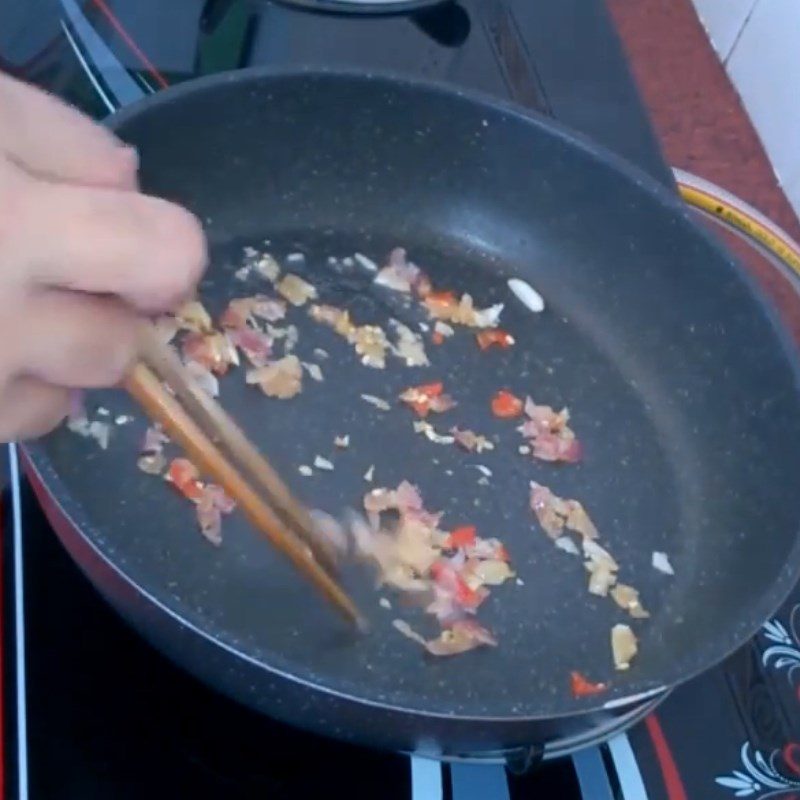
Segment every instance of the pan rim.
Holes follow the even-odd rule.
[[[387,71],[358,72],[350,69],[317,67],[281,68],[259,66],[214,74],[175,85],[128,106],[107,119],[106,123],[115,130],[143,111],[153,110],[163,103],[224,84],[271,79],[359,80],[365,83],[382,83],[388,87],[413,89],[497,111],[526,125],[533,125],[544,135],[557,139],[599,165],[612,170],[664,208],[677,214],[689,231],[723,259],[736,277],[742,281],[772,329],[794,381],[795,392],[800,398],[800,351],[774,305],[770,302],[750,272],[722,246],[715,236],[701,225],[677,194],[641,169],[604,146],[550,118],[480,91],[455,87],[441,81],[415,78]],[[79,503],[74,500],[53,468],[42,444],[35,443],[22,446],[27,460],[42,481],[42,486],[69,524],[113,572],[159,610],[211,643],[277,676],[325,694],[366,706],[407,714],[420,718],[432,717],[457,721],[492,722],[516,722],[561,719],[630,705],[691,679],[717,665],[753,638],[768,618],[784,601],[800,578],[800,523],[795,532],[795,542],[786,563],[757,603],[751,606],[746,622],[741,622],[719,643],[714,660],[699,666],[695,659],[689,669],[672,669],[665,680],[634,681],[622,691],[612,689],[601,699],[574,700],[574,709],[503,716],[447,713],[359,696],[292,673],[244,652],[204,631],[195,623],[144,589],[125,571],[112,562],[85,531],[96,531]]]

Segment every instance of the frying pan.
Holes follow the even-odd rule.
[[[396,615],[426,624],[395,595],[391,611],[377,604],[381,595],[358,567],[342,577],[372,622],[372,633],[362,638],[345,629],[274,552],[237,517],[226,520],[223,545],[216,550],[201,539],[186,501],[134,466],[146,421],[119,391],[92,395],[91,404],[137,417],[134,424],[118,427],[106,452],[63,430],[26,449],[29,471],[51,521],[68,550],[110,602],[155,645],[191,672],[242,702],[291,723],[364,744],[450,756],[509,749],[581,733],[715,664],[753,635],[797,580],[800,494],[787,490],[786,477],[800,471],[800,397],[796,356],[775,315],[727,253],[693,223],[678,198],[617,157],[551,123],[500,102],[406,79],[327,72],[277,73],[256,69],[206,78],[169,89],[113,117],[112,128],[141,151],[143,189],[185,204],[205,221],[213,260],[200,292],[210,310],[219,313],[229,298],[265,289],[234,280],[244,246],[267,247],[277,258],[302,251],[305,263],[292,268],[316,284],[324,300],[349,308],[357,321],[385,324],[393,317],[415,326],[418,312],[376,288],[358,266],[333,268],[326,259],[360,252],[379,262],[398,244],[426,269],[436,286],[470,292],[480,306],[504,301],[503,324],[518,340],[511,350],[480,353],[468,334],[429,350],[431,368],[371,370],[359,364],[345,342],[299,315],[301,358],[323,347],[325,380],[288,402],[268,400],[236,374],[222,381],[222,402],[310,505],[335,513],[358,502],[367,487],[362,474],[374,463],[376,485],[393,486],[405,478],[419,485],[429,509],[443,510],[445,527],[468,523],[506,543],[521,581],[497,588],[480,613],[500,645],[451,659],[429,659],[391,627]],[[652,618],[635,625],[641,652],[627,673],[613,672],[609,628],[626,618],[609,599],[589,596],[581,560],[557,550],[537,526],[527,503],[530,479],[584,503],[621,568],[621,577],[639,589]],[[558,408],[567,404],[586,451],[582,464],[558,467],[519,456],[514,424],[491,418],[488,398],[504,386]],[[404,386],[441,379],[460,404],[441,425],[461,424],[497,439],[496,449],[477,458],[413,435],[410,412],[380,413],[358,397],[365,392],[392,400]],[[303,478],[297,466],[331,454],[336,435],[350,434],[351,447],[335,456],[335,471]],[[506,287],[512,276],[526,280],[547,300],[545,312],[534,316]],[[576,669],[611,686],[601,697],[574,699],[567,676]],[[676,574],[667,577],[650,566],[653,550],[668,553]],[[493,471],[488,485],[481,485],[477,462]]]

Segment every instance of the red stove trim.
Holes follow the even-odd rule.
[[[153,64],[146,55],[140,48],[122,24],[108,6],[104,0],[93,0],[93,4],[98,8],[125,43],[141,62],[147,71],[161,88],[167,88],[169,84],[161,73]]]
[[[668,743],[656,714],[651,714],[645,720],[645,724],[653,745],[662,775],[665,787],[669,800],[689,800],[675,761]]]

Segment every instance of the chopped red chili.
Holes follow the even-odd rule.
[[[507,390],[499,390],[493,397],[491,403],[492,413],[499,418],[513,418],[519,416],[523,410],[523,401]]]

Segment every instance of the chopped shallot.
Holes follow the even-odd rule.
[[[275,286],[276,291],[280,294],[291,304],[298,307],[303,305],[310,300],[316,299],[317,295],[317,291],[314,286],[298,276],[288,272]]]
[[[582,446],[575,436],[574,431],[568,426],[569,412],[567,407],[556,413],[550,406],[538,405],[529,397],[525,401],[524,411],[528,419],[520,426],[519,430],[532,447],[533,457],[546,461],[561,461],[569,463],[580,461],[582,457]]]
[[[386,353],[390,346],[383,329],[378,326],[370,325],[356,326],[350,319],[349,312],[329,305],[313,305],[310,310],[310,316],[316,321],[330,326],[336,333],[345,338],[353,345],[363,364],[374,368],[384,369]]]
[[[504,305],[500,303],[485,309],[475,309],[472,297],[468,294],[464,294],[459,301],[451,292],[432,292],[423,300],[432,318],[447,322],[475,328],[493,328],[497,326]]]
[[[395,321],[394,326],[398,334],[397,343],[393,349],[394,354],[403,360],[407,366],[411,367],[424,366],[428,366],[430,363],[424,348],[424,342],[421,336],[415,333],[409,328],[401,323]]]
[[[246,375],[246,383],[251,384],[258,384],[262,390],[267,396],[282,399],[286,399],[296,396],[302,389],[302,368],[299,359],[293,355],[288,355],[263,367],[249,371]]]
[[[457,427],[452,427],[450,432],[456,443],[466,451],[480,453],[486,450],[493,450],[495,445],[484,436],[477,434],[470,430],[462,430]]]
[[[195,300],[185,302],[176,312],[175,317],[180,329],[201,333],[209,333],[213,332],[213,325],[211,317],[201,302]]]
[[[230,342],[241,350],[253,367],[262,367],[268,363],[272,349],[272,339],[266,334],[258,330],[245,327],[228,330],[227,335]]]
[[[640,601],[639,592],[632,587],[625,584],[618,583],[610,592],[613,599],[619,607],[628,612],[632,618],[639,619],[647,618],[651,615],[643,608]]]
[[[424,418],[429,412],[442,413],[455,407],[456,403],[449,395],[443,393],[443,385],[440,381],[408,388],[400,394],[399,399],[414,410],[417,415]]]
[[[531,480],[530,505],[543,529],[554,540],[560,536],[565,527],[578,533],[586,540],[598,538],[597,530],[583,507],[577,500],[565,500],[553,494],[550,489]]]
[[[345,435],[343,436],[336,436],[334,439],[334,446],[341,449],[345,449],[349,447],[350,443],[350,435]]]
[[[403,293],[409,293],[421,285],[427,285],[427,280],[419,267],[407,260],[407,254],[404,248],[399,247],[392,250],[389,255],[388,264],[379,270],[373,283]]]
[[[201,495],[196,501],[197,505],[196,514],[201,533],[211,543],[217,546],[222,544],[221,527],[222,515],[231,513],[235,507],[235,503],[224,491],[221,487],[213,484],[207,484],[203,489]]]
[[[239,365],[239,358],[233,345],[225,334],[217,332],[209,333],[190,332],[184,338],[181,344],[182,355],[185,363],[195,362],[218,375],[225,375],[230,365]]]
[[[440,515],[425,510],[418,489],[404,481],[394,490],[383,488],[372,490],[365,495],[364,504],[370,524],[355,515],[349,523],[358,552],[374,561],[380,569],[380,584],[432,597],[426,608],[428,614],[435,616],[444,629],[437,639],[425,641],[404,622],[395,625],[401,632],[420,643],[433,655],[450,655],[466,651],[483,644],[494,645],[496,640],[472,618],[491,592],[488,587],[500,585],[515,576],[508,563],[508,554],[499,540],[478,538],[475,526],[463,525],[447,534],[439,529]],[[381,514],[394,511],[400,518],[391,528],[381,528]]]
[[[433,656],[447,656],[460,654],[484,646],[497,646],[497,642],[490,632],[473,619],[462,619],[455,622],[441,633],[438,638],[428,641],[425,646],[427,651]]]
[[[652,566],[657,570],[668,575],[675,575],[674,570],[666,553],[657,551],[654,551],[652,555]]]
[[[613,626],[611,634],[612,653],[616,670],[623,671],[629,669],[631,661],[636,655],[638,651],[638,646],[637,639],[631,628],[625,624],[618,624]]]

